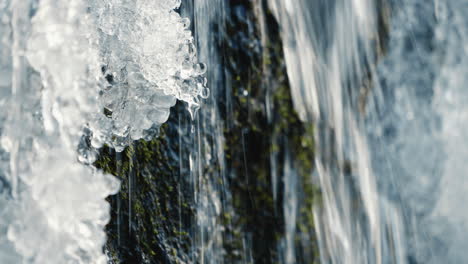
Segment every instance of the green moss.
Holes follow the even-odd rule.
[[[277,187],[278,199],[273,199],[271,157],[276,164],[277,175],[282,176],[285,156],[290,154],[300,177],[300,205],[296,232],[309,235],[313,253],[298,251],[298,259],[303,263],[317,259],[312,210],[319,198],[317,187],[311,182],[315,147],[313,138],[314,126],[301,122],[293,106],[283,56],[280,36],[273,17],[265,9],[266,21],[259,21],[251,1],[235,1],[230,4],[233,19],[229,21],[226,29],[229,39],[219,40],[225,52],[224,68],[232,85],[229,91],[229,104],[220,99],[220,113],[223,123],[225,168],[217,164],[203,167],[203,180],[229,187],[229,195],[221,195],[223,207],[219,219],[214,219],[224,226],[223,237],[226,263],[236,263],[243,260],[244,244],[247,238],[251,243],[252,256],[255,263],[281,263],[277,245],[284,236],[283,198],[282,193],[283,183],[280,176]],[[152,140],[135,142],[118,155],[106,146],[100,150],[101,155],[94,165],[120,178],[122,182],[122,191],[109,199],[112,206],[112,219],[108,227],[109,240],[107,247],[116,263],[144,263],[143,256],[153,263],[169,263],[188,262],[194,235],[194,198],[189,175],[180,173],[179,162],[187,166],[187,157],[182,154],[191,152],[189,148],[178,150],[188,143],[179,144],[178,126],[185,110],[180,104],[172,111],[169,122],[161,127],[159,137]],[[237,5],[246,8],[246,17],[238,17],[233,7]],[[265,23],[268,32],[259,32],[259,23]],[[201,147],[201,152],[210,152],[207,144]],[[265,43],[260,43],[260,34],[266,34]],[[267,113],[267,100],[271,107],[271,112]],[[242,44],[238,46],[229,45],[233,42]],[[227,177],[220,176],[221,169]]]
[[[141,140],[133,143],[121,153],[117,153],[105,145],[100,151],[100,156],[94,165],[107,173],[113,174],[121,180],[121,190],[117,195],[107,198],[111,204],[111,221],[107,227],[109,237],[106,247],[110,253],[113,263],[144,263],[144,257],[151,263],[176,262],[187,258],[191,241],[188,235],[193,217],[193,210],[190,204],[193,200],[187,188],[188,184],[183,181],[178,173],[180,157],[168,154],[178,152],[178,140],[167,136],[167,134],[177,134],[177,111],[184,107],[178,104],[167,124],[161,127],[159,136],[150,141]]]
[[[266,21],[258,21],[251,5],[239,4],[247,8],[247,19],[253,19],[249,22],[233,20],[234,27],[227,29],[229,38],[235,41],[238,34],[252,38],[249,43],[256,43],[261,32],[257,31],[253,34],[242,27],[242,23],[257,25],[262,22],[267,29],[264,42],[259,53],[255,46],[228,47],[228,63],[227,67],[233,77],[231,89],[235,95],[232,99],[233,109],[223,119],[232,121],[232,125],[224,130],[225,144],[224,148],[229,174],[236,175],[230,183],[233,200],[233,213],[222,215],[222,223],[230,226],[228,233],[230,244],[225,247],[242,253],[242,239],[249,233],[252,237],[254,263],[274,263],[279,261],[278,245],[284,234],[284,219],[282,205],[282,178],[278,179],[278,200],[273,199],[271,157],[275,159],[277,175],[282,176],[285,155],[291,155],[300,176],[301,183],[298,192],[302,195],[297,226],[298,232],[310,234],[311,247],[315,247],[314,227],[312,209],[318,199],[319,194],[318,189],[311,181],[315,148],[313,134],[314,127],[301,121],[293,107],[285,65],[283,59],[281,41],[276,23],[271,15],[266,13]],[[240,261],[239,257],[227,250],[231,262]],[[266,112],[267,99],[270,103],[271,113]],[[308,259],[318,259],[315,251]],[[297,257],[303,261],[306,257]]]

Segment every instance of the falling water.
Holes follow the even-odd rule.
[[[295,107],[305,122],[312,120],[317,126],[317,154],[316,167],[323,196],[323,207],[315,209],[322,263],[463,263],[467,216],[462,208],[467,197],[463,175],[467,135],[463,123],[466,119],[466,91],[462,88],[466,83],[467,24],[466,15],[468,5],[466,1],[449,0],[432,2],[415,0],[399,1],[289,1],[275,0],[270,5],[282,28],[285,54]]]
[[[199,58],[210,68],[207,74],[208,84],[211,96],[206,100],[199,112],[198,118],[192,126],[195,126],[192,135],[192,141],[190,169],[190,174],[193,179],[196,207],[196,220],[195,242],[192,249],[196,254],[199,263],[223,263],[223,244],[222,233],[224,228],[219,219],[223,209],[228,211],[229,196],[225,172],[223,145],[224,141],[222,120],[220,116],[218,103],[216,99],[221,97],[222,77],[221,55],[218,49],[219,43],[218,33],[223,32],[224,10],[224,0],[199,0],[191,2],[187,0],[182,7],[182,12],[193,16],[193,30],[196,37]],[[194,258],[193,262],[197,262]]]
[[[313,236],[302,225],[301,213],[313,211],[321,263],[463,263],[468,221],[463,205],[467,203],[468,188],[463,177],[466,170],[468,132],[464,125],[468,120],[468,94],[466,90],[468,62],[468,2],[464,0],[252,0],[253,18],[238,1],[204,0],[0,0],[0,263],[105,263],[110,261],[102,249],[106,241],[104,229],[110,218],[106,197],[117,192],[120,185],[118,180],[93,166],[101,147],[106,146],[120,152],[137,140],[154,139],[178,99],[185,103],[190,114],[190,122],[179,117],[177,136],[179,141],[179,178],[186,174],[193,194],[194,225],[188,251],[173,256],[176,262],[201,263],[228,263],[231,258],[241,263],[264,262],[298,263],[302,260],[312,261]],[[297,146],[284,133],[289,129],[275,126],[284,116],[276,114],[275,93],[283,80],[274,73],[283,65],[269,65],[271,39],[265,6],[271,10],[282,31],[282,43],[293,106],[303,127],[313,126],[315,142],[315,168],[301,168]],[[261,234],[256,234],[258,218],[241,215],[244,190],[252,201],[244,213],[258,212],[257,203],[270,207]],[[305,198],[303,172],[321,188],[321,204],[310,207]],[[244,60],[228,56],[248,56],[262,76],[260,81],[251,71],[246,75],[256,81],[245,81],[234,75]],[[128,174],[128,230],[132,227],[134,180],[132,170]],[[247,123],[261,115],[263,127],[274,131],[254,131]],[[268,154],[257,159],[249,154],[258,146],[268,147]],[[256,252],[265,242],[277,247],[278,253]],[[235,39],[228,27],[242,24],[243,28]],[[228,152],[230,131],[238,146],[234,151]],[[235,103],[246,105],[248,114],[236,112]],[[262,193],[264,200],[253,197],[252,192]],[[229,160],[228,154],[235,154],[240,160]],[[257,241],[259,237],[276,239],[272,241]],[[282,227],[272,231],[271,222]]]
[[[463,245],[466,241],[466,227],[467,215],[460,210],[461,204],[467,198],[464,189],[463,171],[465,167],[462,161],[466,158],[466,154],[460,146],[466,145],[466,130],[462,125],[466,117],[466,107],[462,102],[467,93],[462,88],[467,80],[461,72],[468,67],[463,57],[466,52],[466,35],[467,21],[464,15],[468,7],[466,1],[437,1],[428,5],[420,1],[407,1],[403,4],[395,3],[394,19],[391,24],[388,56],[378,67],[379,82],[386,102],[377,102],[387,115],[386,120],[380,122],[381,129],[370,130],[373,137],[378,133],[382,133],[380,145],[387,155],[388,165],[378,167],[378,174],[389,175],[387,179],[379,179],[386,188],[388,195],[397,201],[402,209],[407,236],[406,246],[410,261],[421,263],[464,263]],[[374,154],[377,163],[381,163],[382,157]]]

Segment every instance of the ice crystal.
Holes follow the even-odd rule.
[[[170,110],[178,99],[186,102],[193,115],[200,104],[200,99],[208,95],[204,73],[205,66],[198,62],[188,20],[181,17],[175,10],[180,4],[180,0],[10,0],[0,1],[0,258],[0,263],[107,263],[102,249],[105,242],[104,227],[109,219],[109,204],[104,200],[108,195],[116,193],[120,183],[112,176],[104,174],[89,165],[95,161],[97,148],[106,143],[120,151],[132,140],[149,139],[157,133],[157,128],[168,119]],[[91,140],[91,146],[82,143],[84,136]]]

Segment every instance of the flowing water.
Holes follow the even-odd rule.
[[[462,208],[466,198],[463,161],[466,157],[466,130],[463,124],[466,117],[466,88],[466,53],[466,12],[468,1],[423,1],[413,0],[391,1],[288,1],[276,0],[270,6],[282,27],[285,53],[295,106],[303,120],[313,120],[317,127],[318,156],[316,163],[319,184],[323,193],[323,208],[315,209],[322,263],[464,263],[463,245],[466,241],[466,214]]]
[[[190,169],[193,180],[196,206],[196,223],[195,242],[192,246],[198,257],[191,261],[203,263],[223,263],[223,242],[222,237],[223,227],[219,220],[221,213],[222,207],[226,207],[229,200],[226,183],[225,158],[222,150],[224,141],[222,120],[220,116],[218,103],[216,99],[222,97],[221,91],[222,81],[221,55],[219,54],[217,32],[223,31],[224,11],[224,5],[222,0],[202,0],[200,1],[186,1],[182,8],[182,14],[186,13],[186,17],[192,15],[193,29],[196,36],[199,59],[208,65],[210,69],[207,74],[208,84],[211,96],[204,102],[204,106],[200,109],[198,119],[191,125],[195,127],[192,138],[193,144],[190,159]],[[205,168],[217,168],[209,171]]]
[[[244,10],[222,0],[0,0],[0,263],[105,263],[109,260],[102,250],[106,240],[104,229],[110,217],[106,196],[119,192],[119,181],[91,166],[103,145],[112,146],[118,153],[137,139],[151,140],[169,117],[169,110],[179,100],[185,102],[193,120],[190,124],[180,120],[179,142],[189,145],[188,164],[180,163],[179,170],[188,172],[193,189],[195,220],[189,263],[225,263],[228,225],[221,220],[227,213],[235,215],[234,204],[229,184],[242,179],[226,167],[225,130],[233,128],[233,120],[221,116],[233,116],[234,77],[224,69],[227,64],[220,36],[228,36],[226,24],[230,22],[229,12],[245,17]],[[281,29],[283,49],[294,107],[303,124],[314,124],[315,152],[315,171],[309,175],[320,187],[322,204],[306,209],[313,210],[321,263],[465,263],[464,245],[468,240],[468,215],[465,211],[468,187],[463,175],[466,168],[468,132],[468,93],[465,87],[468,82],[468,2],[464,0],[281,0],[261,1],[253,1],[260,21],[260,40],[265,46],[268,40],[263,8],[270,8]],[[299,214],[304,198],[292,143],[286,142],[286,155],[270,154],[269,174],[273,199],[283,204],[273,212],[284,217],[284,235],[278,242],[279,262],[299,263],[297,241]],[[243,234],[239,263],[252,263],[256,243],[250,234]],[[272,124],[274,81],[263,82],[265,97],[264,107],[268,120]],[[248,180],[246,131],[242,130],[239,143],[243,149],[242,163]],[[311,237],[304,236],[302,246],[312,244]],[[281,141],[281,135],[274,135],[272,144]],[[266,80],[273,76],[264,72]]]

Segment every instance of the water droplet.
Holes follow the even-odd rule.
[[[200,96],[205,99],[209,97],[210,93],[210,89],[205,87],[201,89],[201,91]]]
[[[194,64],[193,68],[196,74],[201,75],[205,73],[207,68],[206,65],[207,64],[201,63],[196,63],[198,64]]]
[[[181,21],[182,24],[184,29],[188,29],[190,26],[190,20],[187,18],[182,18]]]

